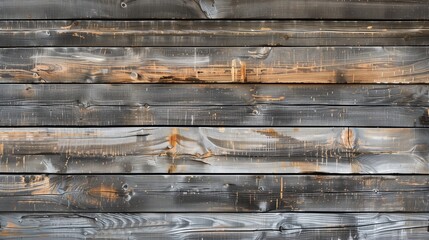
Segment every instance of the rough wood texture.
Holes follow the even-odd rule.
[[[350,46],[429,45],[429,22],[414,21],[314,21],[178,21],[92,21],[78,20],[70,21],[0,21],[0,47],[59,46],[99,46],[114,47],[141,46],[145,47],[152,46],[188,46],[192,47],[199,46],[203,47],[212,46],[236,47],[253,46]]]
[[[328,0],[243,0],[237,1],[225,0],[109,0],[21,0],[0,0],[0,19],[87,19],[91,18],[98,19],[198,19],[309,19],[381,19],[385,20],[400,19],[429,19],[429,5],[427,0],[371,0],[367,1],[353,0],[346,1]]]
[[[388,214],[384,213],[370,214],[350,214],[286,213],[234,214],[222,213],[200,214],[118,214],[114,213],[106,214],[99,213],[95,214],[88,213],[72,214],[58,214],[16,213],[18,214],[0,214],[1,230],[0,228],[0,238],[5,239],[27,238],[32,239],[77,239],[105,239],[243,239],[280,239],[287,238],[311,240],[316,239],[412,239],[420,240],[427,238],[427,230],[429,214]]]
[[[429,174],[429,129],[326,128],[180,128],[20,128],[0,129],[0,171],[4,173],[22,172],[67,173],[205,173],[307,173],[312,172],[337,173],[408,173]]]
[[[381,86],[371,85],[302,85],[212,85],[208,84],[198,85],[155,85],[110,85],[100,84],[96,85],[44,84],[34,85],[12,84],[3,84],[0,90],[0,126],[119,126],[164,125],[187,126],[191,125],[208,126],[299,126],[404,127],[427,126],[429,122],[427,113],[429,87],[425,85],[402,86],[386,85]]]
[[[387,176],[309,175],[145,175],[0,175],[0,211],[7,212],[32,211],[53,212],[177,212],[257,212],[280,211],[355,212],[389,212],[393,211],[418,212],[429,212],[429,175],[399,176]]]
[[[429,83],[429,47],[311,47],[305,48],[297,47],[287,48],[255,47],[251,48],[243,47],[218,48],[214,47],[191,48],[187,47],[153,47],[143,48],[16,48],[0,49],[0,82],[5,83],[29,82],[40,83],[71,83],[160,83],[175,82],[179,83],[202,82],[216,82],[241,83],[245,82],[278,83]]]

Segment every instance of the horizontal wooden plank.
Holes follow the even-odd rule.
[[[166,127],[162,128],[0,128],[0,171],[4,173],[24,172],[55,173],[226,173],[304,173],[313,172],[336,173],[410,173],[429,174],[429,129],[355,128],[209,128],[205,127],[181,128]]]
[[[429,47],[420,47],[279,47],[274,48],[270,47],[198,47],[194,48],[186,47],[108,48],[7,48],[0,49],[0,83],[6,83],[121,83],[144,83],[175,82],[179,83],[202,82],[235,83],[251,82],[256,83],[429,83]]]
[[[396,107],[374,106],[319,106],[315,105],[303,106],[259,105],[254,107],[248,106],[188,106],[184,107],[178,106],[154,106],[150,107],[140,106],[109,106],[103,105],[91,106],[78,103],[73,105],[69,104],[64,106],[55,105],[51,106],[36,105],[22,106],[2,106],[0,110],[0,126],[122,126],[244,126],[284,126],[343,127],[347,126],[354,127],[427,127],[429,122],[427,107]]]
[[[332,84],[204,84],[76,84],[2,84],[0,90],[0,106],[34,106],[38,105],[51,106],[83,105],[87,107],[96,106],[139,106],[149,108],[161,106],[247,106],[268,105],[272,104],[286,106],[303,106],[310,105],[333,106],[390,106],[429,107],[429,85],[392,85],[358,84],[338,85]]]
[[[394,211],[429,212],[429,175],[408,176],[398,175],[393,176],[385,175],[373,176],[321,175],[176,175],[0,175],[0,211],[5,212],[33,211],[52,212],[174,212],[256,212],[279,211],[356,212],[389,212]]]
[[[429,7],[427,0],[406,1],[402,0],[373,0],[369,1],[351,0],[347,1],[327,0],[268,0],[264,1],[254,0],[235,1],[227,0],[201,0],[197,1],[189,0],[159,0],[155,1],[149,0],[93,0],[89,1],[83,0],[0,0],[1,7],[0,12],[1,19],[113,19],[216,19],[312,19],[381,19],[385,20],[398,19],[429,19],[428,13]]]
[[[203,20],[189,21],[101,21],[73,20],[33,21],[0,21],[0,47],[14,47],[69,46],[114,47],[141,46],[145,47],[154,46],[188,46],[213,47],[274,46],[352,46],[429,45],[429,23],[425,21],[306,21],[210,21]]]
[[[300,239],[419,239],[426,239],[429,214],[393,214],[379,213],[375,214],[353,213],[336,214],[304,213],[224,213],[198,214],[194,213],[172,214],[136,214],[106,213],[53,214],[18,213],[0,215],[1,226],[0,235],[3,239],[29,238],[34,239],[60,238],[87,239],[97,238],[122,239],[271,239],[289,238]]]
[[[425,85],[402,86],[386,85],[238,85],[172,85],[166,84],[114,85],[94,84],[90,85],[50,84],[27,85],[21,84],[3,84],[0,90],[0,126],[140,126],[144,125],[203,126],[303,126],[390,127],[410,127],[427,126],[429,122],[428,111],[428,97],[429,87]]]

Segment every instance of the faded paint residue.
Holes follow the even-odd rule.
[[[256,132],[264,135],[268,137],[277,138],[281,137],[282,135],[278,133],[275,129],[269,128],[271,129],[268,129],[256,130]]]
[[[177,165],[173,164],[171,164],[168,169],[168,172],[169,174],[177,172]]]
[[[283,96],[278,97],[274,97],[269,95],[257,95],[253,94],[252,97],[256,99],[254,100],[261,101],[281,101],[285,100],[285,97]]]
[[[171,134],[170,135],[168,139],[169,140],[169,144],[170,148],[175,148],[177,145],[179,137],[178,130],[177,128],[172,128]]]
[[[245,62],[241,61],[240,60],[241,69],[240,67],[241,78],[241,82],[247,82],[246,64]]]
[[[22,236],[19,231],[15,232],[15,230],[23,229],[21,228],[23,227],[12,222],[8,221],[5,226],[1,226],[0,235],[0,236],[5,237],[19,236],[22,237]]]
[[[346,129],[341,132],[342,145],[345,147],[349,149],[353,149],[355,146],[355,135],[353,130],[349,128]]]
[[[315,164],[316,163],[306,162],[299,162],[293,161],[295,162],[291,162],[290,165],[291,167],[299,169],[299,171],[303,173],[314,172],[319,172],[320,170],[320,166]]]
[[[362,167],[357,163],[352,163],[351,165],[351,169],[352,173],[362,173]]]
[[[88,195],[96,196],[101,198],[106,199],[110,201],[115,201],[119,198],[120,194],[117,189],[116,190],[113,186],[109,186],[101,185],[100,186],[89,189],[88,193],[90,194]]]

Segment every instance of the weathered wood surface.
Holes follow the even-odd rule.
[[[0,19],[312,19],[381,19],[385,20],[400,19],[429,19],[429,5],[427,0],[372,0],[368,1],[352,0],[347,1],[327,0],[244,0],[238,1],[224,0],[132,0],[27,0],[0,0]]]
[[[275,47],[229,47],[225,48],[213,47],[200,47],[192,48],[188,47],[108,48],[12,48],[0,49],[0,82],[5,83],[39,83],[43,82],[54,83],[166,83],[214,82],[241,83],[245,82],[278,83],[429,83],[429,47],[420,47],[300,47]]]
[[[63,105],[108,106],[140,106],[148,108],[160,106],[256,106],[260,104],[271,104],[287,106],[291,105],[296,106],[316,105],[337,106],[391,106],[429,107],[429,85],[381,85],[359,84],[340,85],[330,84],[241,84],[237,85],[229,84],[92,84],[88,85],[84,84],[2,84],[0,90],[0,106],[30,106],[39,105],[48,106]]]
[[[307,173],[312,172],[337,173],[400,173],[429,174],[429,129],[355,128],[184,128],[163,127],[163,128],[0,128],[0,171],[4,173],[20,172],[35,173],[77,173],[81,174],[108,173],[266,173]]]
[[[279,211],[355,212],[429,212],[429,175],[399,175],[395,176],[383,175],[372,176],[324,175],[0,175],[0,211],[5,212],[33,211],[50,212],[161,212],[256,212]]]
[[[32,85],[16,84],[3,84],[0,90],[0,126],[118,126],[165,125],[186,126],[190,125],[205,126],[339,126],[362,127],[369,126],[384,127],[406,127],[427,126],[429,122],[427,107],[429,87],[423,85],[403,86],[385,85],[381,86],[371,85],[354,85],[350,86],[338,85],[238,85],[120,85],[36,84]]]
[[[429,23],[418,21],[279,21],[131,21],[98,21],[76,20],[36,21],[0,21],[0,47],[15,47],[68,46],[115,47],[140,46],[145,47],[156,46],[223,47],[270,46],[350,46],[429,45]]]
[[[257,214],[247,213],[238,214],[218,213],[205,214],[201,213],[165,214],[82,213],[78,214],[32,213],[0,214],[0,238],[5,239],[49,239],[65,238],[72,239],[162,239],[281,239],[285,238],[302,239],[412,239],[420,240],[427,238],[427,231],[429,214],[393,214],[379,213],[375,214],[355,213],[332,214],[310,213],[261,213]]]
[[[412,127],[429,125],[428,108],[428,96],[429,88],[425,85],[402,86],[386,85],[381,86],[371,85],[344,85],[340,87],[332,85],[206,85],[145,85],[111,85],[99,84],[95,85],[45,84],[34,85],[14,84],[3,84],[0,90],[0,126],[119,126],[164,125],[187,126],[191,125],[204,126],[317,126],[384,127]]]

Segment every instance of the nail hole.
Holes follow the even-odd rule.
[[[252,113],[254,115],[259,115],[260,114],[258,110],[253,110]]]
[[[138,80],[139,78],[139,74],[135,72],[131,72],[130,75],[131,78],[135,80]]]
[[[120,2],[122,3],[120,4],[122,8],[126,8],[127,6],[128,5],[124,2]]]

